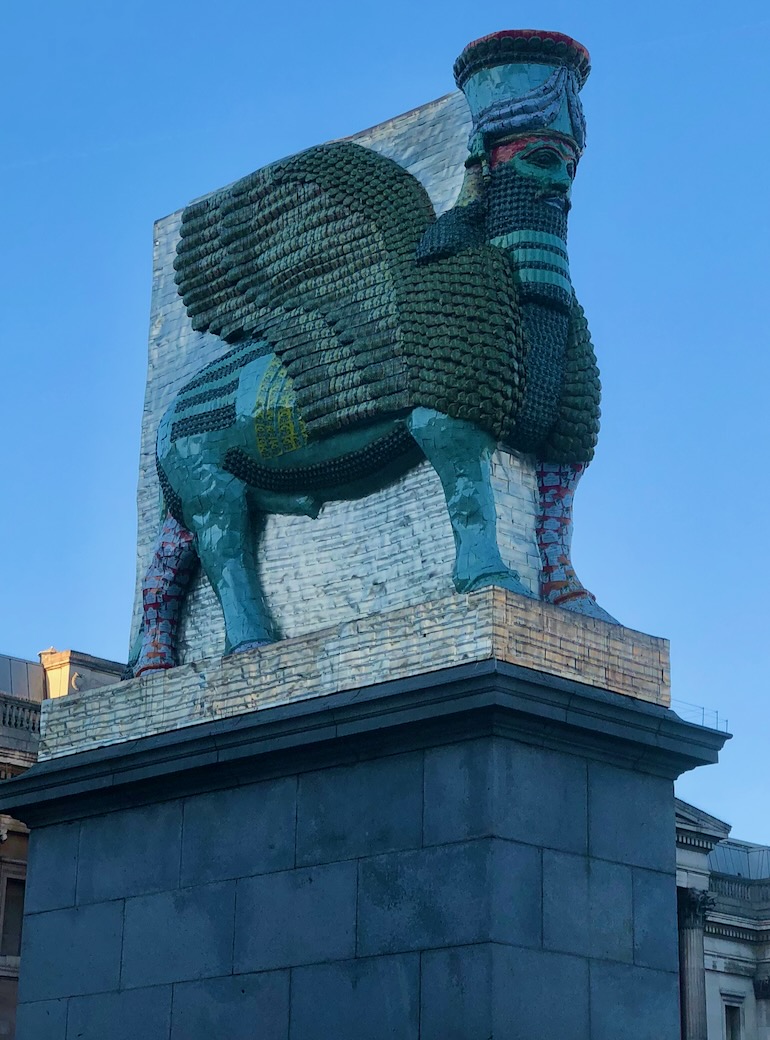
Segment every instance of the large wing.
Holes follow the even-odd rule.
[[[416,248],[434,213],[428,194],[415,178],[392,160],[347,141],[317,147],[255,173],[185,209],[175,266],[177,284],[194,327],[235,343],[243,338],[266,341],[288,368],[308,430],[315,434],[410,405],[400,302],[405,273],[413,268]]]
[[[542,457],[552,462],[590,462],[593,457],[599,431],[601,386],[598,368],[584,311],[577,301],[573,298],[566,355],[563,374],[559,416],[546,444],[542,450]]]

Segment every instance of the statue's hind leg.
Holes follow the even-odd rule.
[[[198,551],[203,569],[217,596],[223,612],[226,636],[225,654],[237,652],[275,641],[275,636],[259,580],[256,553],[256,529],[257,517],[253,517],[248,505],[245,485],[237,479],[219,471],[211,474],[204,501],[200,500],[198,511],[191,518],[191,525],[197,538]]]
[[[172,668],[176,663],[176,644],[181,608],[197,565],[197,555],[192,534],[169,514],[158,536],[151,563],[142,584],[143,617],[141,639],[138,656],[132,667],[133,675],[148,671]]]
[[[491,482],[491,459],[496,447],[494,439],[472,424],[426,408],[413,410],[407,421],[410,432],[439,476],[444,492],[456,546],[456,560],[453,579],[457,591],[466,592],[492,585],[503,587],[519,594],[531,596],[531,592],[523,585],[518,574],[505,565],[499,552],[496,535],[496,511]]]
[[[571,562],[572,522],[574,491],[586,467],[584,463],[568,464],[538,462],[537,471],[539,498],[539,513],[537,523],[537,538],[541,559],[541,599],[572,611],[617,624],[616,620],[596,603],[596,599],[581,583]]]

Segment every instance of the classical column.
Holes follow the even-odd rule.
[[[706,891],[690,888],[678,890],[679,955],[682,1040],[707,1040],[707,1023],[704,956],[704,928],[706,912],[713,902]]]

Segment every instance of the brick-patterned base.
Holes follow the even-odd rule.
[[[580,615],[492,587],[469,595],[448,594],[418,605],[366,617],[238,655],[191,664],[43,704],[40,758],[45,760],[96,747],[120,743],[266,707],[405,678],[462,664],[493,659],[594,686],[663,706],[670,705],[668,641]]]

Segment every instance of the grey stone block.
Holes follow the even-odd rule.
[[[171,1019],[172,989],[170,985],[143,989],[125,990],[121,992],[100,994],[71,998],[69,1006],[66,1039],[71,1040],[134,1040],[139,1036],[144,1040],[168,1040]]]
[[[633,911],[632,874],[630,869],[622,865],[592,859],[588,861],[589,879],[590,956],[630,963],[633,959]]]
[[[546,850],[543,854],[543,945],[550,950],[627,962],[633,960],[633,928],[632,879],[630,867]]]
[[[378,1040],[417,1040],[419,1033],[419,954],[357,960],[298,968],[292,972],[292,1007],[290,1040]]]
[[[221,1038],[236,1040],[287,1040],[289,1027],[289,971],[239,975],[177,984],[174,988],[173,1017],[171,1027],[170,1040],[214,1040]]]
[[[589,851],[591,856],[655,870],[675,872],[675,829],[673,788],[670,780],[624,769],[602,763],[590,762],[589,767]]]
[[[524,1036],[545,1040],[589,1040],[589,977],[587,960],[578,957],[495,944],[479,944],[469,947],[427,952],[422,955],[421,1002],[421,1040],[511,1040]]]
[[[539,1040],[599,1040],[589,1025],[589,963],[582,958],[552,952],[497,946],[494,951],[494,1027],[493,1040],[514,1040],[523,1036]],[[672,1040],[678,1034],[670,1033]],[[659,1039],[670,1034],[660,1034]]]
[[[494,946],[488,942],[474,945],[426,952],[422,956],[420,1040],[490,1040],[493,1036],[493,960]]]
[[[25,918],[22,948],[23,969],[20,977],[19,998],[22,1003],[118,989],[120,975],[121,943],[123,927],[123,901],[115,901],[34,914]]]
[[[173,892],[133,898],[126,901],[122,977],[122,985],[126,988],[154,985],[229,974],[232,969],[232,953],[234,918],[235,881],[185,889]]]
[[[84,820],[82,824],[76,901],[80,904],[162,891],[178,887],[182,809],[179,801],[144,806]]]
[[[647,871],[638,868],[633,871],[634,921],[634,960],[636,964],[668,971],[678,971],[678,949],[676,887],[675,875]]]
[[[575,756],[521,744],[502,738],[484,738],[426,751],[424,844],[437,844],[490,835],[560,850],[583,853],[587,850],[586,764]]]
[[[435,845],[478,838],[494,836],[500,823],[497,817],[497,789],[495,742],[492,738],[481,738],[425,751],[424,783],[425,799],[424,822],[424,845]]]
[[[546,949],[587,956],[590,952],[588,857],[547,850],[543,851],[543,944]]]
[[[541,866],[539,849],[490,839],[391,854],[362,861],[360,868],[358,908],[358,953],[368,955],[482,942],[491,938],[528,945],[541,944]]]
[[[250,972],[353,957],[355,950],[356,862],[343,863],[283,872],[242,880],[237,883],[237,916],[235,934],[235,972]]]
[[[66,1037],[67,999],[60,999],[18,1005],[16,1015],[16,1025],[15,1040],[62,1040]]]
[[[406,848],[419,848],[422,843],[422,793],[423,783],[422,754],[401,755],[303,774],[299,780],[297,824],[297,864],[308,864],[338,861]]]
[[[72,906],[75,902],[80,822],[74,822],[32,829],[29,841],[29,853],[25,899],[25,913],[33,913]]]
[[[590,966],[591,990],[591,1040],[658,1040],[678,1037],[680,1028],[679,1016],[678,975],[674,972],[666,972],[603,961],[593,961]]]
[[[283,870],[294,866],[296,795],[296,781],[293,777],[213,792],[188,799],[185,804],[182,846],[182,885],[191,885]]]
[[[386,855],[363,861],[360,866],[358,914],[358,953],[368,955],[473,943],[489,939],[488,901],[491,841],[479,841]]]
[[[540,850],[531,846],[505,841],[493,841],[491,851],[491,883],[489,891],[489,936],[492,940],[527,947],[538,947],[542,945],[542,854]]]

